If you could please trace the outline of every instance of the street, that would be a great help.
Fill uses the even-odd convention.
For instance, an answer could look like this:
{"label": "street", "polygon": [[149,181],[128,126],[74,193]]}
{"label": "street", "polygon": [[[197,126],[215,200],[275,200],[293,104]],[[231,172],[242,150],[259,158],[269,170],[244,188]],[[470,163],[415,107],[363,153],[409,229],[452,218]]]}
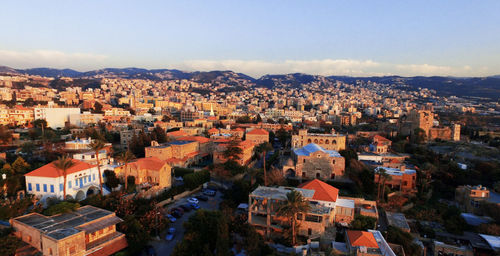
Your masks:
{"label": "street", "polygon": [[[181,218],[177,219],[175,223],[170,223],[168,227],[174,227],[176,230],[175,235],[173,240],[169,241],[165,241],[166,230],[162,231],[160,236],[160,240],[153,239],[150,243],[156,250],[157,255],[170,255],[173,251],[176,244],[183,239],[184,234],[184,230],[183,223],[188,220],[189,217],[195,214],[196,210],[192,210],[189,212],[185,212]],[[220,204],[222,193],[218,191],[215,197],[207,197],[210,199],[207,201],[199,201],[200,209],[213,210],[218,210],[218,204]],[[183,198],[177,201],[173,204],[168,206],[168,209],[182,205],[187,203],[187,199],[202,194],[200,192],[187,197]]]}

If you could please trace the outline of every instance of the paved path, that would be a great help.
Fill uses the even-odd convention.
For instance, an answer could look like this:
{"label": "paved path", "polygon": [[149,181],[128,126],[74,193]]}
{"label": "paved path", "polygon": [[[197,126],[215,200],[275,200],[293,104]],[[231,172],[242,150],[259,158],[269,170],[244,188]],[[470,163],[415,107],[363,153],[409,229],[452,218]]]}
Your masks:
{"label": "paved path", "polygon": [[[165,241],[166,230],[161,233],[160,240],[154,240],[149,243],[156,249],[157,255],[166,256],[171,254],[176,244],[182,240],[184,235],[184,231],[183,223],[191,216],[197,211],[192,210],[189,212],[185,212],[185,214],[174,223],[171,223],[169,227],[175,227],[176,231],[174,239],[171,241]],[[221,197],[222,193],[218,191],[215,197],[207,197],[210,199],[207,201],[199,201],[200,209],[218,210],[218,204],[222,201]],[[177,201],[172,205],[167,208],[172,208],[187,203],[188,196]],[[200,194],[201,192],[191,195],[190,197],[196,196]]]}

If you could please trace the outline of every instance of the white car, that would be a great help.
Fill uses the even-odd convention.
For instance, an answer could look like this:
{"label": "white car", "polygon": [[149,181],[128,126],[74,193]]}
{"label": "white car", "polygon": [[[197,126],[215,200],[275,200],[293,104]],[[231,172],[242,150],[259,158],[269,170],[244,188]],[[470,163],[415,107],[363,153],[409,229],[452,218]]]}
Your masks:
{"label": "white car", "polygon": [[193,197],[194,198],[190,198],[186,200],[190,203],[197,204],[199,203],[198,199],[197,199]]}

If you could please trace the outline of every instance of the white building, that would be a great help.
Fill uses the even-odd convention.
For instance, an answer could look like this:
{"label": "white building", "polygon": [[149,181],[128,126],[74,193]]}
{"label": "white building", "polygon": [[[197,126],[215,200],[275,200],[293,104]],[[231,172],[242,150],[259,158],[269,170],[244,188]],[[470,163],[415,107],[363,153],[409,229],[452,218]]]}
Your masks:
{"label": "white building", "polygon": [[60,128],[65,126],[65,123],[70,121],[70,115],[80,114],[80,108],[65,108],[53,107],[55,108],[47,107],[35,107],[34,110],[34,119],[41,119],[46,120],[48,127],[55,128]]}
{"label": "white building", "polygon": [[[38,197],[43,201],[48,198],[53,197],[61,199],[63,198],[63,191],[64,177],[61,170],[57,169],[53,162],[25,174],[27,192]],[[96,194],[99,192],[99,179],[97,166],[73,159],[74,166],[67,170],[66,195],[78,200],[86,199],[87,195]]]}

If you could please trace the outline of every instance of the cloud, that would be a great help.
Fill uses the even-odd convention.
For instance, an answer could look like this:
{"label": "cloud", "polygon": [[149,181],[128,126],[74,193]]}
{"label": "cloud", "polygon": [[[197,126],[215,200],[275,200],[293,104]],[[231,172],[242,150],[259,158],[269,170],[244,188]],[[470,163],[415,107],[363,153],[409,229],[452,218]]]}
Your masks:
{"label": "cloud", "polygon": [[178,65],[178,68],[186,70],[198,70],[202,71],[219,70],[232,70],[254,76],[260,76],[266,74],[301,73],[324,75],[372,75],[376,74],[367,70],[380,66],[380,64],[371,60],[367,60],[333,59],[324,59],[322,60],[296,60],[274,61],[252,60],[223,60],[219,61],[209,60],[195,60],[185,61]]}
{"label": "cloud", "polygon": [[108,57],[104,55],[93,54],[89,53],[67,53],[59,51],[47,50],[38,50],[22,52],[18,51],[14,51],[0,50],[0,58],[1,62],[0,65],[4,65],[16,68],[41,67],[68,68],[86,68],[104,64]]}

